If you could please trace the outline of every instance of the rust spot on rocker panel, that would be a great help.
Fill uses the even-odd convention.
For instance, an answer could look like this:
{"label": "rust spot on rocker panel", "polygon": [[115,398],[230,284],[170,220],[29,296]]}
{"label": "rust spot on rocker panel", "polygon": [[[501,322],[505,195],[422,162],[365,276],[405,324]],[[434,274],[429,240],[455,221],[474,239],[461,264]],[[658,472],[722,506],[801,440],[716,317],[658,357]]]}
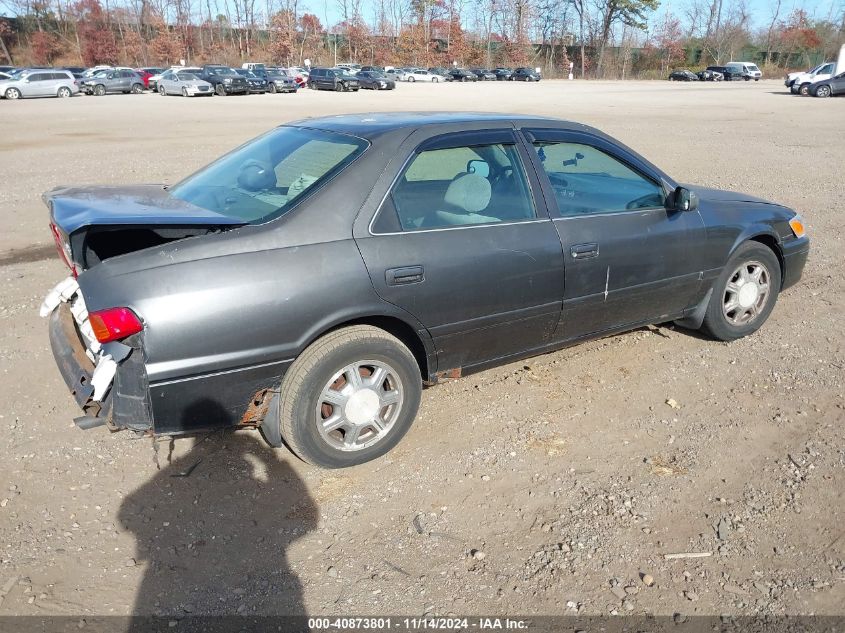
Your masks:
{"label": "rust spot on rocker panel", "polygon": [[244,426],[251,427],[258,426],[267,415],[273,392],[269,389],[261,389],[252,397],[246,410],[239,422],[239,426]]}
{"label": "rust spot on rocker panel", "polygon": [[459,367],[438,372],[435,373],[432,380],[426,383],[431,385],[458,379],[461,378],[462,372],[462,368]]}

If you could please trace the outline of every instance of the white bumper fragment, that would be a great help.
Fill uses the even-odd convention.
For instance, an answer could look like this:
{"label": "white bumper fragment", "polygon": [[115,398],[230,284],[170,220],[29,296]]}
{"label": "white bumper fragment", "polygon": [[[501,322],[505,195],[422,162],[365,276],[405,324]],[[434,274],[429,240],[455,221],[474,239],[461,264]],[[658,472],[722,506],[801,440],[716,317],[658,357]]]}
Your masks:
{"label": "white bumper fragment", "polygon": [[91,383],[94,389],[91,399],[95,401],[102,401],[111,387],[117,368],[117,364],[111,355],[105,352],[93,332],[84,299],[76,279],[71,276],[58,283],[47,295],[40,308],[40,317],[48,317],[60,303],[69,302],[72,315],[85,342],[86,355],[96,366],[91,378]]}

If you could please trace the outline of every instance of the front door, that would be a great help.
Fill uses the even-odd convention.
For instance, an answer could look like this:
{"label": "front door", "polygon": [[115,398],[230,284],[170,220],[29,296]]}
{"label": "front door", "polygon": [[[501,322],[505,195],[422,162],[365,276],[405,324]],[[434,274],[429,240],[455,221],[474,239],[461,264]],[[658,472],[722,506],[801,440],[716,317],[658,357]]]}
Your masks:
{"label": "front door", "polygon": [[643,323],[678,317],[693,299],[700,284],[701,263],[694,246],[705,239],[703,222],[697,211],[678,211],[665,206],[667,191],[660,178],[634,156],[603,139],[586,133],[551,130],[529,132],[535,151],[535,161],[545,174],[557,207],[554,222],[563,246],[566,271],[562,318],[558,337],[569,340]]}
{"label": "front door", "polygon": [[406,310],[428,329],[436,345],[439,371],[470,367],[536,348],[549,342],[559,319],[563,286],[563,264],[560,242],[538,190],[537,174],[529,174],[524,165],[530,154],[519,144],[512,129],[445,134],[422,144],[414,152],[383,202],[370,227],[370,235],[357,241],[377,293],[385,300]]}

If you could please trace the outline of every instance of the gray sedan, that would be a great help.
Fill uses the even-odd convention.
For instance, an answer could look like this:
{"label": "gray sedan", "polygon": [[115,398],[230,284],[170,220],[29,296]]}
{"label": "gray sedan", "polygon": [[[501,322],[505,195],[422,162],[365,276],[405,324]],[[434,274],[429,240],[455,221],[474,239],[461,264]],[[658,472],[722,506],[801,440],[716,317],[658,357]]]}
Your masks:
{"label": "gray sedan", "polygon": [[748,195],[682,184],[618,141],[586,125],[539,117],[465,113],[332,115],[283,125],[242,146],[174,186],[89,187],[57,189],[45,195],[54,239],[71,274],[46,297],[41,314],[50,317],[50,342],[61,373],[84,414],[75,421],[82,429],[101,425],[153,435],[173,435],[222,427],[259,428],[271,446],[287,446],[304,460],[325,467],[344,467],[374,459],[396,446],[415,420],[424,386],[647,324],[672,321],[725,342],[752,334],[768,320],[781,291],[799,282],[810,247],[801,219],[793,210]]}
{"label": "gray sedan", "polygon": [[171,95],[181,95],[185,97],[194,96],[213,96],[214,92],[210,83],[200,79],[192,73],[185,71],[180,71],[168,70],[161,75],[157,82],[158,91],[162,96]]}

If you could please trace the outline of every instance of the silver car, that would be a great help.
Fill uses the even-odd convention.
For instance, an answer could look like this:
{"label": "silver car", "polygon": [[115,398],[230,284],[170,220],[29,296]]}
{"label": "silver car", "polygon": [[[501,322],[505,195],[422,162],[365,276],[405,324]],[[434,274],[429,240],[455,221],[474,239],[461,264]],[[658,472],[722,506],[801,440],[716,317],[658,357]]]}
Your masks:
{"label": "silver car", "polygon": [[195,74],[187,71],[180,71],[168,70],[161,75],[157,82],[158,92],[163,96],[169,95],[196,96],[213,96],[214,92],[210,83],[198,78]]}
{"label": "silver car", "polygon": [[8,79],[0,80],[0,97],[8,99],[18,99],[26,97],[60,97],[65,98],[73,96],[79,92],[78,84],[70,71],[54,69],[30,69],[18,73]]}

